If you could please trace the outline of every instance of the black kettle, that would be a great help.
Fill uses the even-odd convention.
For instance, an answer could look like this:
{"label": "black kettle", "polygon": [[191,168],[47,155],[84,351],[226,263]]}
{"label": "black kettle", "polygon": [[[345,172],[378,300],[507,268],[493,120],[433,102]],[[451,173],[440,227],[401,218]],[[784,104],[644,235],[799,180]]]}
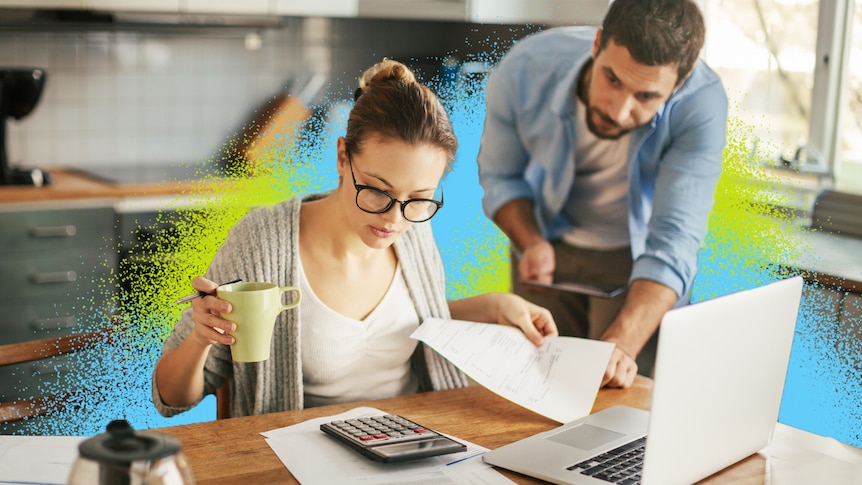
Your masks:
{"label": "black kettle", "polygon": [[126,420],[114,420],[107,425],[106,431],[82,442],[79,447],[79,455],[72,467],[66,484],[73,485],[192,485],[194,481],[178,440],[160,433],[135,431]]}

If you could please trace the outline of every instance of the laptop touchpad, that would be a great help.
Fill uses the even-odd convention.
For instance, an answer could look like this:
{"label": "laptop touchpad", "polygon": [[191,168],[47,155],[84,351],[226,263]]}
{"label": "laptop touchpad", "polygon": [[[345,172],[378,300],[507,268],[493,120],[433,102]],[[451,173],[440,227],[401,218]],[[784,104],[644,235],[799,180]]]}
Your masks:
{"label": "laptop touchpad", "polygon": [[580,425],[560,432],[547,437],[546,439],[584,450],[589,450],[625,436],[624,434],[601,428],[587,424]]}

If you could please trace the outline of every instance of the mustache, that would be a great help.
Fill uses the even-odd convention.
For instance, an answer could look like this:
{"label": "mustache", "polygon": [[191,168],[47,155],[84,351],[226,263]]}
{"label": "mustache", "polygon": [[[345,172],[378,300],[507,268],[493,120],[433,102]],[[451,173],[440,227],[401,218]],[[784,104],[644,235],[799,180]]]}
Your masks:
{"label": "mustache", "polygon": [[608,115],[599,109],[594,107],[590,107],[590,111],[595,114],[600,118],[606,123],[611,125],[617,128],[621,128],[621,126],[613,119]]}

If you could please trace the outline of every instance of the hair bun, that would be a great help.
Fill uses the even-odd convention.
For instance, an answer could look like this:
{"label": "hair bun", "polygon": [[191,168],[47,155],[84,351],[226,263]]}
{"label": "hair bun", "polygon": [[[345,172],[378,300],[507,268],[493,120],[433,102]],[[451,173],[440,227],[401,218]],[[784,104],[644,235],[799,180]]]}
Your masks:
{"label": "hair bun", "polygon": [[384,59],[367,69],[359,79],[359,87],[354,94],[354,99],[358,99],[361,94],[370,86],[375,83],[390,81],[401,81],[407,83],[411,83],[416,82],[415,75],[408,67],[401,63],[385,57]]}

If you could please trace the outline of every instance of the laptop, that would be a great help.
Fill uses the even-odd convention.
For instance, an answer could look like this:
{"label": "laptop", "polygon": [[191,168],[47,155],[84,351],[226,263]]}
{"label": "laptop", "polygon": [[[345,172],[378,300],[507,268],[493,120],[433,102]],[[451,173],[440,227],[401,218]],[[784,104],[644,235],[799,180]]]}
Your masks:
{"label": "laptop", "polygon": [[589,485],[606,485],[610,483],[653,485],[691,484],[739,461],[765,447],[770,440],[777,420],[803,284],[800,276],[668,311],[661,322],[650,412],[626,406],[615,406],[486,453],[482,458],[489,464],[558,484]]}

